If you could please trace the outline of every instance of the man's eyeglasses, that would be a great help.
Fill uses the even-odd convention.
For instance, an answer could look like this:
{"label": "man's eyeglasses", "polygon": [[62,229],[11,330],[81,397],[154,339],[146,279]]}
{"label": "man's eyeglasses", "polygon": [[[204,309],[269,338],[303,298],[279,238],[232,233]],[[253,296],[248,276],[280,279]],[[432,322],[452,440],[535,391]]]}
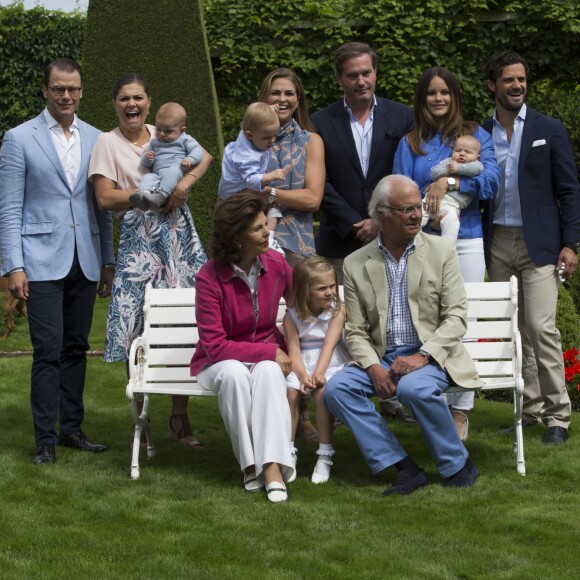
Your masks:
{"label": "man's eyeglasses", "polygon": [[407,216],[414,212],[422,213],[423,208],[423,204],[416,204],[418,205],[407,206],[402,208],[393,206],[383,205],[379,208],[386,208],[395,210]]}
{"label": "man's eyeglasses", "polygon": [[55,96],[63,96],[67,91],[71,97],[77,96],[81,91],[83,87],[78,87],[70,86],[72,87],[55,86],[51,86],[53,87],[48,87]]}

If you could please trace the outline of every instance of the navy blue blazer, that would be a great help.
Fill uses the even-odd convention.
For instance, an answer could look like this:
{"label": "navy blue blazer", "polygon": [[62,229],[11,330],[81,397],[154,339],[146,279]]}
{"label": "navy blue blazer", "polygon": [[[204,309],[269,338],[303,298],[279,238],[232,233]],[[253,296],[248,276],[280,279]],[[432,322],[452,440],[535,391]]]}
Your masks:
{"label": "navy blue blazer", "polygon": [[343,258],[362,246],[361,242],[357,239],[353,230],[353,224],[368,218],[368,205],[372,193],[379,180],[391,173],[395,153],[401,138],[412,130],[413,123],[412,110],[405,105],[389,100],[377,97],[377,106],[374,113],[373,132],[368,172],[366,178],[363,174],[352,133],[348,114],[345,109],[343,99],[312,115],[312,120],[318,133],[323,140],[325,150],[326,182],[321,208],[321,216],[320,225],[316,239],[316,250],[319,255],[335,258]]}
{"label": "navy blue blazer", "polygon": [[[527,107],[524,125],[518,168],[520,200],[524,237],[529,255],[538,266],[555,264],[564,243],[580,243],[580,185],[569,135],[560,121],[537,112]],[[485,208],[483,221],[486,258],[489,266],[489,257],[491,230],[493,223],[494,201],[492,198]],[[493,118],[487,118],[482,127],[492,134]]]}

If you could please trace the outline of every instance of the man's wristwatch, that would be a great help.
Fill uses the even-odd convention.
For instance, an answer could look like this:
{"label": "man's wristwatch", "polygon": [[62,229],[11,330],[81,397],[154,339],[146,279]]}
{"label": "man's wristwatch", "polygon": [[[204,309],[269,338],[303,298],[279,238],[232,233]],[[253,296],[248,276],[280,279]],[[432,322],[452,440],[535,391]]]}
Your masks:
{"label": "man's wristwatch", "polygon": [[426,351],[422,350],[419,350],[418,353],[419,354],[424,357],[427,361],[427,363],[429,363],[431,362],[431,358],[430,354]]}
{"label": "man's wristwatch", "polygon": [[269,204],[273,204],[276,203],[277,197],[277,192],[276,188],[272,187],[268,198],[268,202]]}
{"label": "man's wristwatch", "polygon": [[451,192],[451,191],[455,191],[457,190],[457,186],[456,179],[452,177],[448,177],[447,180],[447,190]]}
{"label": "man's wristwatch", "polygon": [[577,254],[580,253],[580,242],[576,243],[564,243],[563,246],[572,250]]}

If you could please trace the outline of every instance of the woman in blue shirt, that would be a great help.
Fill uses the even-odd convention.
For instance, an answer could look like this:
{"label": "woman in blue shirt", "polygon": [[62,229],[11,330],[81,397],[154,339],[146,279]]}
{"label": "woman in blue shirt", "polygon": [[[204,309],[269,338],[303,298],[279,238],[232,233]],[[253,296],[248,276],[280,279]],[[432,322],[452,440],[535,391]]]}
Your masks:
{"label": "woman in blue shirt", "polygon": [[[437,215],[441,199],[450,188],[473,195],[474,199],[469,206],[461,211],[457,248],[464,282],[483,282],[485,273],[483,234],[479,201],[494,198],[498,189],[500,173],[496,160],[491,136],[475,122],[463,121],[461,91],[457,79],[450,71],[442,67],[433,67],[424,71],[417,84],[414,100],[414,129],[400,143],[394,159],[393,174],[404,174],[416,181],[426,202],[425,211]],[[484,169],[478,176],[470,177],[456,175],[440,177],[435,183],[431,179],[431,168],[451,155],[455,140],[462,135],[473,135],[481,144],[480,160]],[[468,427],[467,413],[473,406],[473,393],[459,393],[446,395],[460,436],[464,441],[467,437]],[[430,222],[431,231],[439,229],[440,215],[437,220]]]}

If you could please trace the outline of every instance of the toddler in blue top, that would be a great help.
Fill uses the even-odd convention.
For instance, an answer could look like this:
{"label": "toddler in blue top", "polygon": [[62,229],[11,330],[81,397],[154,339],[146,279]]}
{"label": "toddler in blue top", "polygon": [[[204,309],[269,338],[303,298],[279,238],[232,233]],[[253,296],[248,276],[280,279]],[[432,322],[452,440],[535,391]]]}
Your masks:
{"label": "toddler in blue top", "polygon": [[177,103],[170,102],[162,105],[157,112],[155,121],[156,135],[145,148],[141,158],[142,165],[153,168],[153,172],[147,174],[142,177],[138,190],[130,196],[130,202],[144,211],[152,207],[158,208],[165,204],[178,182],[186,172],[201,161],[203,152],[201,147],[195,139],[185,133],[186,113],[185,109]]}
{"label": "toddler in blue top", "polygon": [[[225,199],[236,193],[247,189],[260,192],[274,181],[282,181],[286,178],[284,171],[280,168],[266,173],[270,154],[270,150],[275,141],[280,124],[274,107],[262,102],[255,102],[248,106],[243,117],[242,128],[236,141],[228,144],[224,151],[222,162],[222,174],[218,188],[219,199]],[[276,228],[278,220],[282,215],[278,207],[272,206],[268,212],[268,229],[272,231]],[[269,203],[275,202],[276,192],[275,188],[271,188]]]}

